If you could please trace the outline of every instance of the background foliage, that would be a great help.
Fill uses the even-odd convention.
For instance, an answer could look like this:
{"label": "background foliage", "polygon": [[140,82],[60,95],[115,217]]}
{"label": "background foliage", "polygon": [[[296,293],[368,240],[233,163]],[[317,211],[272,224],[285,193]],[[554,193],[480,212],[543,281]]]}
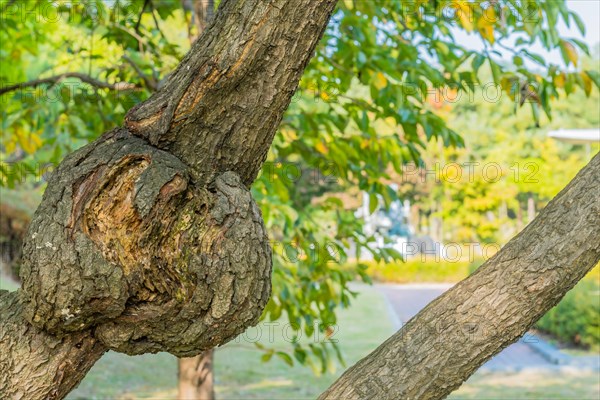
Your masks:
{"label": "background foliage", "polygon": [[[408,163],[424,166],[432,145],[447,159],[510,159],[517,152],[524,159],[535,157],[550,166],[566,161],[550,143],[545,142],[527,128],[545,125],[552,114],[551,100],[566,94],[583,93],[589,96],[598,84],[598,71],[581,61],[588,48],[578,40],[560,37],[556,27],[559,21],[585,29],[579,17],[570,11],[563,1],[363,1],[341,0],[315,56],[310,64],[273,143],[268,162],[252,188],[274,243],[274,292],[263,318],[273,320],[283,316],[309,337],[315,328],[326,334],[340,307],[348,307],[353,294],[347,283],[358,277],[368,281],[365,264],[345,268],[350,241],[372,252],[376,261],[398,259],[397,252],[373,248],[373,239],[363,234],[361,223],[346,202],[348,193],[368,192],[375,207],[380,197],[386,207],[400,194],[389,185]],[[1,157],[0,182],[7,187],[43,187],[43,176],[68,153],[122,122],[125,111],[154,92],[188,49],[195,30],[188,2],[149,0],[34,1],[21,2],[3,1],[0,5],[2,24],[0,29]],[[501,239],[499,224],[482,222],[481,214],[504,203],[516,210],[519,192],[493,190],[483,182],[470,182],[464,185],[444,184],[425,189],[409,187],[400,193],[441,205],[425,211],[448,219],[457,241],[466,238],[485,241]],[[334,342],[296,344],[283,351],[260,347],[265,361],[275,355],[290,365],[295,361],[312,366],[315,372],[325,372],[339,353]],[[481,100],[446,109],[432,95],[450,89],[456,93],[475,93],[487,84],[500,89],[508,102],[500,109]],[[530,50],[534,42],[548,49],[560,49],[565,64],[555,66]],[[480,38],[484,46],[479,50],[468,49],[454,38],[462,30]],[[541,182],[534,195],[540,205],[557,191]],[[490,204],[477,204],[478,193],[491,193]],[[510,117],[519,128],[517,132],[502,128]],[[45,78],[47,82],[14,88],[10,86]],[[129,90],[115,89],[119,82],[129,84]],[[568,168],[553,172],[568,175],[573,171]],[[467,135],[474,140],[461,150]],[[494,146],[507,142],[508,151]]]}

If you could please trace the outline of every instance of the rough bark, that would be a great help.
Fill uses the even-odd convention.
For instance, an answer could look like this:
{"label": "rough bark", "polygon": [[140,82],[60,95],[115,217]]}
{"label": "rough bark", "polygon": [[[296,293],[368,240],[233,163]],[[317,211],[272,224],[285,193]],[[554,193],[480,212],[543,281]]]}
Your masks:
{"label": "rough bark", "polygon": [[178,400],[214,400],[214,370],[213,366],[214,350],[211,349],[197,356],[188,358],[180,358],[178,366],[179,379],[178,380]]}
{"label": "rough bark", "polygon": [[[214,386],[213,351],[212,349],[194,357],[178,358],[178,400],[214,400]],[[192,42],[196,40],[214,18],[214,0],[196,0],[193,4],[193,19],[196,26],[198,34],[192,38]]]}
{"label": "rough bark", "polygon": [[30,325],[23,316],[23,306],[18,292],[0,291],[0,394],[2,399],[60,399],[72,390],[107,349],[86,330],[63,338],[54,337]]}
{"label": "rough bark", "polygon": [[111,349],[131,354],[165,351],[182,356],[194,355],[227,341],[257,321],[270,293],[270,251],[260,213],[249,192],[232,171],[221,174],[210,189],[194,186],[189,182],[187,167],[172,155],[148,145],[144,140],[131,136],[125,129],[117,129],[66,158],[49,181],[44,197],[32,221],[24,248],[22,271],[24,314],[32,324],[55,335],[94,328],[94,335]]}
{"label": "rough bark", "polygon": [[324,29],[337,0],[310,1],[306,0],[249,0],[222,2],[215,18],[222,23],[213,23],[193,45],[192,49],[159,92],[140,105],[133,108],[126,117],[126,126],[133,134],[145,138],[152,145],[170,152],[189,166],[193,181],[202,184],[209,182],[222,172],[235,170],[247,187],[251,184],[260,170],[277,127],[297,87],[298,82]]}
{"label": "rough bark", "polygon": [[117,128],[65,158],[53,174],[25,239],[21,276],[24,287],[16,294],[1,293],[2,327],[0,334],[0,398],[61,398],[76,385],[90,367],[108,349],[133,354],[162,351],[189,358],[226,342],[257,322],[270,294],[271,253],[260,213],[248,189],[265,158],[275,130],[335,6],[335,0],[223,0],[214,21],[159,92],[129,112],[123,128]]}
{"label": "rough bark", "polygon": [[322,395],[320,399],[441,399],[457,388],[487,360],[518,339],[545,313],[552,307],[600,260],[600,155],[599,153],[557,197],[546,206],[534,221],[474,273],[431,303],[377,349],[348,370]]}

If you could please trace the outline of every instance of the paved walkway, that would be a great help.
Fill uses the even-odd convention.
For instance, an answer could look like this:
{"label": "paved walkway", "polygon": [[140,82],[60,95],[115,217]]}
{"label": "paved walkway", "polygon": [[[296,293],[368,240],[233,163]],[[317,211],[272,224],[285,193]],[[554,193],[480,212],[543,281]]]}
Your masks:
{"label": "paved walkway", "polygon": [[[395,322],[398,328],[434,299],[446,290],[451,286],[431,284],[433,285],[376,285],[379,290],[384,294],[388,301],[391,311],[397,318]],[[542,368],[551,367],[554,365],[542,356],[525,342],[529,340],[538,340],[526,334],[522,339],[508,347],[485,364],[480,368],[495,370],[504,370],[528,368]]]}

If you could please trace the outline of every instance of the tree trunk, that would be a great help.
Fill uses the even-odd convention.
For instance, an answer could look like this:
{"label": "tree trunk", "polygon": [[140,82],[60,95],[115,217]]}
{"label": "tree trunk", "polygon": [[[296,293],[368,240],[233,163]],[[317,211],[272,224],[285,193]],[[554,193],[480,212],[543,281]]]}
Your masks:
{"label": "tree trunk", "polygon": [[178,400],[214,400],[214,377],[213,362],[214,350],[211,349],[196,357],[184,358],[179,358]]}
{"label": "tree trunk", "polygon": [[517,201],[517,231],[519,231],[520,232],[523,228],[523,212],[522,210],[520,201]]}
{"label": "tree trunk", "polygon": [[[214,394],[213,349],[212,349],[194,357],[178,358],[178,400],[214,400]],[[193,4],[193,17],[199,36],[204,32],[209,23],[214,19],[214,0],[196,0]],[[196,41],[196,37],[191,41]]]}
{"label": "tree trunk", "polygon": [[598,154],[555,199],[546,206],[535,220],[473,274],[433,301],[377,349],[348,370],[322,395],[320,399],[441,399],[457,388],[487,360],[518,339],[542,316],[552,307],[592,268],[600,261],[600,154]]}
{"label": "tree trunk", "polygon": [[128,112],[124,128],[117,128],[65,158],[53,173],[41,203],[32,220],[23,247],[22,289],[15,293],[0,292],[0,348],[9,350],[0,352],[0,398],[53,399],[64,397],[107,349],[133,354],[166,351],[181,357],[195,356],[224,343],[257,322],[270,294],[271,252],[260,212],[248,189],[261,167],[277,127],[333,11],[336,0],[223,0],[214,20],[157,94]]}
{"label": "tree trunk", "polygon": [[18,292],[9,292],[0,290],[0,350],[0,399],[61,399],[72,390],[107,349],[87,331],[78,332],[63,338],[52,336],[30,325],[23,316],[23,306]]}

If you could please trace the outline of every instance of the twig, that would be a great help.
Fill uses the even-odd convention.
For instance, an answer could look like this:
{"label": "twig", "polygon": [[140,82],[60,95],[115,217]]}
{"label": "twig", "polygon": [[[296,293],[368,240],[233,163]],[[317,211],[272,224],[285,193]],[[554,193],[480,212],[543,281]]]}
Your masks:
{"label": "twig", "polygon": [[129,56],[125,55],[122,58],[133,67],[137,74],[141,77],[145,84],[147,88],[153,90],[151,91],[156,91],[158,86],[158,82],[152,77],[151,77],[144,73],[141,69]]}
{"label": "twig", "polygon": [[135,27],[135,31],[140,34],[139,29],[142,17],[143,14],[150,0],[145,0],[137,21]]}
{"label": "twig", "polygon": [[155,14],[155,9],[153,3],[151,3],[151,14],[153,18],[155,25],[160,34],[163,39],[163,40],[167,41],[167,40],[159,25],[158,19],[157,18]]}
{"label": "twig", "polygon": [[55,84],[66,78],[76,78],[97,88],[113,90],[130,90],[138,88],[135,84],[124,82],[118,82],[113,84],[96,79],[86,74],[75,72],[68,72],[62,74],[20,83],[13,85],[2,87],[0,87],[0,95],[13,91],[29,87],[36,87],[45,84]]}
{"label": "twig", "polygon": [[130,30],[122,26],[113,23],[111,26],[124,32],[130,35],[135,39],[137,40],[138,44],[138,48],[141,53],[145,52],[144,41],[144,40],[139,34],[134,31],[130,31]]}

